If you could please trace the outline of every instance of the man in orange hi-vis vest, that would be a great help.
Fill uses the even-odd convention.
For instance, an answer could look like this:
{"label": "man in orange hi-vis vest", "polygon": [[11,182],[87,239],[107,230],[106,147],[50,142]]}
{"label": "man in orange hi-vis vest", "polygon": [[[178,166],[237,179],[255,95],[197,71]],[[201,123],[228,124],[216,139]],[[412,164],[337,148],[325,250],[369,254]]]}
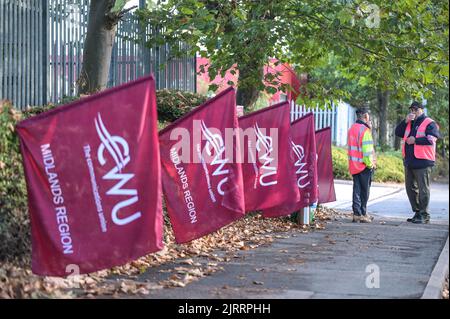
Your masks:
{"label": "man in orange hi-vis vest", "polygon": [[370,113],[368,108],[364,107],[356,110],[357,120],[348,131],[348,159],[349,171],[353,178],[353,222],[361,222],[368,223],[372,221],[372,217],[367,212],[367,204],[372,180],[373,172],[376,167],[376,162],[371,129]]}
{"label": "man in orange hi-vis vest", "polygon": [[395,135],[403,139],[401,145],[405,171],[405,186],[409,201],[414,214],[413,218],[408,218],[407,221],[420,224],[429,223],[430,217],[428,210],[428,206],[430,198],[430,178],[431,170],[435,162],[436,140],[441,137],[438,125],[430,118],[424,114],[423,106],[421,103],[414,101],[409,108],[410,111],[405,120],[399,123],[395,130]]}

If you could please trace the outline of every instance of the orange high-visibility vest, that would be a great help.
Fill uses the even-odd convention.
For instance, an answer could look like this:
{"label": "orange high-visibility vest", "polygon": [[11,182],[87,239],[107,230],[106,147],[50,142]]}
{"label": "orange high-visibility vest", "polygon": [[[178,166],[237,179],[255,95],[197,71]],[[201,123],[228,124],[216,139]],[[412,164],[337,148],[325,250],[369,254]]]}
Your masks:
{"label": "orange high-visibility vest", "polygon": [[[436,139],[433,135],[432,137],[428,139],[432,142],[432,145],[421,145],[413,144],[414,150],[414,156],[418,159],[424,159],[428,160],[435,161]],[[415,138],[426,137],[426,128],[430,123],[435,122],[429,118],[425,118],[418,128],[416,134]],[[404,136],[402,140],[402,155],[405,159],[405,144],[411,130],[411,121],[409,121],[406,127]]]}
{"label": "orange high-visibility vest", "polygon": [[358,174],[363,171],[366,167],[363,161],[362,140],[365,133],[369,128],[362,124],[356,123],[352,125],[352,126],[348,132],[348,156],[349,170],[352,175]]}

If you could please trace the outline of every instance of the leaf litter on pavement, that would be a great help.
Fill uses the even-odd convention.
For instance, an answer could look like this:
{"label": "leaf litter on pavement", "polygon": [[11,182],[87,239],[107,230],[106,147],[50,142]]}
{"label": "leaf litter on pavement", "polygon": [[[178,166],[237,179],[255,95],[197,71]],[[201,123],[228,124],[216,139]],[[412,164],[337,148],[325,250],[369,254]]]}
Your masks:
{"label": "leaf litter on pavement", "polygon": [[[335,219],[338,212],[321,206],[316,211],[316,220],[314,225],[310,226],[294,224],[288,217],[278,218],[264,218],[259,214],[252,213],[237,221],[211,234],[185,244],[176,244],[172,230],[167,221],[164,226],[164,238],[165,246],[163,250],[145,256],[121,266],[85,275],[70,276],[66,278],[52,277],[43,277],[32,274],[28,264],[18,263],[7,263],[0,266],[0,298],[94,298],[100,296],[118,297],[124,294],[146,296],[153,290],[176,287],[184,287],[190,283],[224,269],[220,264],[229,261],[233,258],[239,258],[237,251],[254,249],[262,245],[267,245],[280,238],[287,238],[311,231],[324,229],[327,221]],[[161,266],[175,261],[178,266],[159,272],[167,272],[167,279],[156,282],[137,280],[140,275],[146,272],[149,268]],[[194,261],[198,257],[207,258],[208,263],[201,263]],[[263,282],[255,282],[254,285],[263,285]],[[219,257],[218,251],[226,252]],[[120,279],[110,279],[120,275]],[[262,268],[254,271],[264,271]],[[279,253],[287,253],[286,250]]]}

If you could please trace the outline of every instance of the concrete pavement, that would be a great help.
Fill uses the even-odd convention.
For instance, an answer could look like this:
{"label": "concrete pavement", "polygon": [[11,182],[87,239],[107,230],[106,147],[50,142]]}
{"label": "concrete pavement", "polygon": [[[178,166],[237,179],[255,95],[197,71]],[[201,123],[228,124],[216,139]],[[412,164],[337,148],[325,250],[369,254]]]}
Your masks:
{"label": "concrete pavement", "polygon": [[[202,278],[182,288],[168,288],[151,291],[145,298],[179,299],[238,298],[304,299],[329,298],[349,299],[384,298],[428,298],[439,295],[439,289],[444,276],[448,273],[448,197],[444,196],[449,186],[435,184],[433,188],[432,215],[432,223],[427,225],[417,225],[406,222],[404,218],[409,217],[409,206],[401,185],[375,185],[371,195],[370,212],[374,213],[375,219],[372,224],[353,224],[349,215],[341,215],[328,222],[324,230],[302,233],[296,230],[281,234],[272,244],[261,246],[253,250],[239,251],[227,262],[219,263],[223,270]],[[180,260],[157,267],[151,268],[133,280],[157,282],[168,279],[176,267],[187,267]],[[327,205],[347,209],[351,184],[337,181],[336,186],[338,202]],[[211,260],[204,257],[196,257],[193,262],[206,266]],[[227,252],[217,250],[217,256],[225,256]]]}

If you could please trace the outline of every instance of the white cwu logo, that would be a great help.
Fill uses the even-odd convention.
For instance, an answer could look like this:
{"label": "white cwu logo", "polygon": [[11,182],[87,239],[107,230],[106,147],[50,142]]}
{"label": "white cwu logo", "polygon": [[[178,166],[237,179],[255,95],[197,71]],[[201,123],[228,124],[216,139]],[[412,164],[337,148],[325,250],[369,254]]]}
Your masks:
{"label": "white cwu logo", "polygon": [[[277,184],[277,179],[270,181],[264,181],[269,178],[272,174],[276,176],[277,172],[277,167],[271,165],[275,158],[271,157],[273,151],[273,142],[271,137],[264,134],[259,127],[257,122],[254,127],[255,132],[257,137],[257,140],[255,146],[258,152],[259,160],[264,162],[260,169],[264,172],[260,175],[259,180],[261,186],[268,186]],[[261,151],[264,154],[259,155]]]}
{"label": "white cwu logo", "polygon": [[102,143],[100,145],[97,152],[98,162],[103,166],[106,164],[105,151],[106,150],[114,161],[116,165],[107,173],[103,177],[104,180],[118,180],[118,182],[110,189],[106,192],[107,195],[114,196],[128,196],[128,199],[122,200],[113,207],[111,215],[114,223],[120,226],[128,224],[142,216],[141,212],[136,212],[128,217],[120,218],[119,215],[119,211],[124,208],[132,205],[138,201],[138,194],[136,189],[132,189],[122,188],[128,181],[134,177],[134,174],[126,173],[122,173],[122,169],[124,169],[130,161],[128,142],[124,138],[117,136],[112,136],[105,127],[100,115],[100,113],[98,113],[95,124],[98,135]]}
{"label": "white cwu logo", "polygon": [[205,137],[207,141],[205,145],[205,149],[208,156],[213,156],[211,163],[211,165],[218,165],[212,174],[212,176],[223,176],[217,186],[217,192],[222,196],[226,193],[223,189],[223,185],[228,181],[229,170],[224,168],[229,159],[223,156],[225,152],[225,147],[223,139],[221,134],[214,134],[209,130],[204,121],[201,121],[201,127],[202,133]]}
{"label": "white cwu logo", "polygon": [[[308,178],[308,170],[304,167],[308,164],[303,160],[305,159],[304,148],[300,145],[296,145],[292,140],[291,143],[292,149],[297,158],[294,165],[295,165],[296,169],[296,174],[298,177],[297,182],[298,188],[302,189],[306,187],[310,184],[310,182]],[[306,178],[306,183],[305,181]]]}

